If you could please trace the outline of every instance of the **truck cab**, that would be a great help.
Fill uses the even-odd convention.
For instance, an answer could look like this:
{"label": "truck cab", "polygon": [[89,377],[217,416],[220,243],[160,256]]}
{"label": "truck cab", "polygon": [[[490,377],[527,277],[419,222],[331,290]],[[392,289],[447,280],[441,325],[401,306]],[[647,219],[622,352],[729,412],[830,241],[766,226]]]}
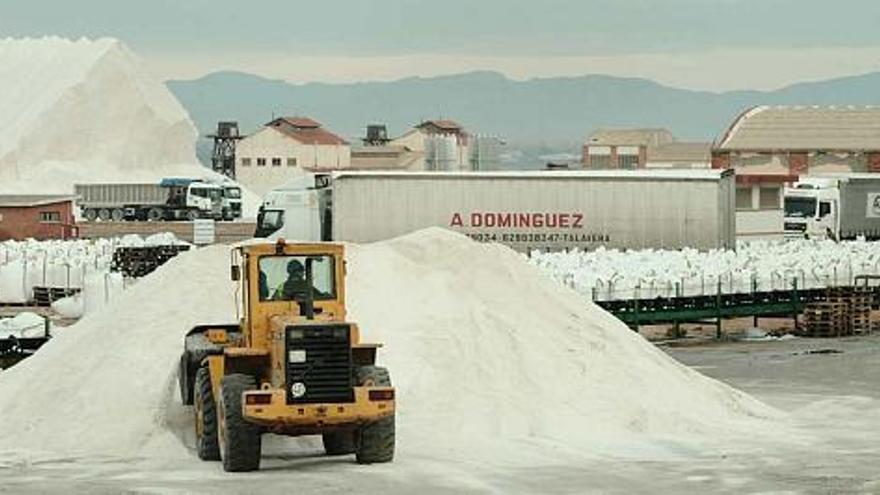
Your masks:
{"label": "truck cab", "polygon": [[259,210],[254,238],[277,238],[294,239],[302,241],[331,241],[332,218],[331,205],[330,176],[325,174],[307,174],[267,193]]}
{"label": "truck cab", "polygon": [[230,221],[242,217],[242,209],[241,188],[234,185],[226,184],[222,186],[223,194],[222,207],[223,215],[222,214],[223,220]]}
{"label": "truck cab", "polygon": [[784,230],[786,238],[838,239],[840,230],[840,195],[839,182],[834,179],[803,178],[791,187],[784,189]]}
{"label": "truck cab", "polygon": [[223,188],[217,185],[201,182],[194,182],[187,185],[186,192],[185,205],[190,211],[197,210],[202,218],[209,218],[218,219],[222,218],[223,212],[223,198],[224,192]]}

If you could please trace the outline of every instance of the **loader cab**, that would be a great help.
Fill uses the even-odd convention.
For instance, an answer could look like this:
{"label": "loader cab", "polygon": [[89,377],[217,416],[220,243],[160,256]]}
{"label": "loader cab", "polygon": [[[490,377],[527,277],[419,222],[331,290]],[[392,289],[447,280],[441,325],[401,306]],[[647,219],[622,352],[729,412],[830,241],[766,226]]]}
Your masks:
{"label": "loader cab", "polygon": [[238,280],[241,293],[239,313],[242,317],[242,330],[252,346],[266,346],[271,327],[277,327],[277,320],[283,320],[287,324],[305,323],[314,320],[318,322],[345,322],[345,312],[344,255],[343,245],[287,243],[280,238],[276,243],[244,246],[238,248],[233,255],[233,278]]}

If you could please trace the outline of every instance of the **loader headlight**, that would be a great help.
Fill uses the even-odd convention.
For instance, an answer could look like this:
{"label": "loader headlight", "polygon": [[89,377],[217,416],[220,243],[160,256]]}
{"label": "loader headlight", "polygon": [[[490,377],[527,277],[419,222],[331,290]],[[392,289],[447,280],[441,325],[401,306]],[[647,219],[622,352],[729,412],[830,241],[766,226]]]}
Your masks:
{"label": "loader headlight", "polygon": [[304,383],[300,382],[296,382],[291,385],[290,389],[291,391],[291,395],[295,398],[300,398],[306,394],[306,387]]}
{"label": "loader headlight", "polygon": [[297,364],[301,363],[305,363],[307,359],[307,355],[305,350],[289,350],[288,353],[288,357],[289,363]]}

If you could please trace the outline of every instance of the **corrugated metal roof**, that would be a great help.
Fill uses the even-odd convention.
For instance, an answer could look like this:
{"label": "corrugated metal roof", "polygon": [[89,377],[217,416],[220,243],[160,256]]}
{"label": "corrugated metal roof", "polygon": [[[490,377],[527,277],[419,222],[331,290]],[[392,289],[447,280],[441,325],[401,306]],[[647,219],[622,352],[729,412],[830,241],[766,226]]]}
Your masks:
{"label": "corrugated metal roof", "polygon": [[597,130],[590,135],[587,140],[588,145],[612,146],[616,145],[633,146],[643,145],[646,146],[656,146],[662,144],[673,142],[674,138],[672,134],[669,130],[661,128],[644,128],[640,129],[601,129]]}
{"label": "corrugated metal roof", "polygon": [[72,201],[75,199],[75,196],[69,195],[0,195],[0,207],[33,207]]}
{"label": "corrugated metal roof", "polygon": [[745,112],[737,118],[722,138],[717,148],[723,150],[868,150],[880,150],[880,106],[760,106]]}

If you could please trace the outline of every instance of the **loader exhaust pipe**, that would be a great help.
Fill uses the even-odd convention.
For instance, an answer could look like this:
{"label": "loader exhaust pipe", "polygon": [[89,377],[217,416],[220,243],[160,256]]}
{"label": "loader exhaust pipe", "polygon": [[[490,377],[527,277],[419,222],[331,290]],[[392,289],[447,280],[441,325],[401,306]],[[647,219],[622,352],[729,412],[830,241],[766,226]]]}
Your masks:
{"label": "loader exhaust pipe", "polygon": [[302,316],[305,316],[309,320],[314,320],[314,299],[313,276],[313,263],[314,259],[310,257],[306,258],[305,266],[306,284],[307,288],[304,300],[302,301],[301,308]]}

